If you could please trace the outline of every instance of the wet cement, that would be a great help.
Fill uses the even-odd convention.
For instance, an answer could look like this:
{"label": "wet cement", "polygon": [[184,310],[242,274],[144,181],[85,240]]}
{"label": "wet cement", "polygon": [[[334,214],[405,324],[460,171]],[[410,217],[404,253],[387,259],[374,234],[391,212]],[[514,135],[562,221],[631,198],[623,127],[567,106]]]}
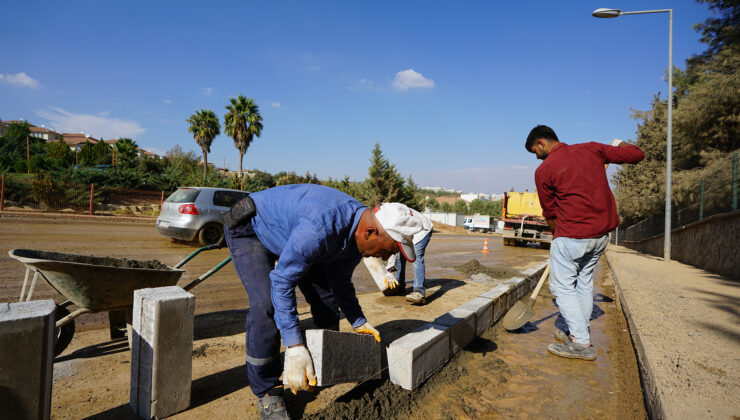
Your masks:
{"label": "wet cement", "polygon": [[591,324],[592,340],[599,353],[595,362],[564,359],[549,354],[545,348],[552,342],[555,328],[566,328],[551,294],[544,287],[536,304],[533,319],[515,333],[508,333],[499,325],[492,327],[470,344],[416,390],[406,391],[385,380],[360,384],[321,411],[305,417],[315,419],[393,418],[430,418],[439,419],[482,418],[618,418],[647,419],[635,358],[625,320],[615,298],[612,280],[606,264],[600,263],[595,272],[595,301]]}
{"label": "wet cement", "polygon": [[34,251],[20,250],[17,254],[26,257],[53,261],[68,262],[118,268],[152,269],[157,270],[171,270],[171,268],[157,260],[140,261],[138,260],[131,260],[124,258],[117,258],[90,256],[62,253],[43,251]]}
{"label": "wet cement", "polygon": [[471,259],[471,260],[461,265],[455,266],[456,270],[470,276],[477,274],[485,274],[496,279],[507,279],[521,274],[520,272],[505,266],[497,266],[491,267],[482,265],[477,259]]}

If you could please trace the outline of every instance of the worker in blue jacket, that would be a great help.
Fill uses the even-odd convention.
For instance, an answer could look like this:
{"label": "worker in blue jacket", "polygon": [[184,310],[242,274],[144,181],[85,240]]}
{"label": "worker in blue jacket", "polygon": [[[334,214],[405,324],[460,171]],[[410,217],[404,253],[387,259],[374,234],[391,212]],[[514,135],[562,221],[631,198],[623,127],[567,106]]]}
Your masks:
{"label": "worker in blue jacket", "polygon": [[[310,389],[316,382],[312,359],[305,345],[297,313],[295,287],[299,288],[310,305],[314,324],[317,328],[338,330],[340,308],[356,333],[371,334],[380,342],[379,333],[364,317],[351,281],[352,273],[362,257],[380,257],[385,259],[400,250],[412,263],[415,259],[412,237],[423,228],[420,222],[405,205],[394,203],[382,204],[374,212],[343,192],[319,185],[299,184],[273,188],[250,194],[257,212],[250,221],[224,231],[234,267],[248,294],[250,307],[246,322],[246,366],[250,387],[258,398],[258,410],[263,419],[289,419],[282,395],[283,385],[294,392]],[[279,357],[281,340],[286,349],[282,370]],[[283,372],[283,383],[278,379]]]}

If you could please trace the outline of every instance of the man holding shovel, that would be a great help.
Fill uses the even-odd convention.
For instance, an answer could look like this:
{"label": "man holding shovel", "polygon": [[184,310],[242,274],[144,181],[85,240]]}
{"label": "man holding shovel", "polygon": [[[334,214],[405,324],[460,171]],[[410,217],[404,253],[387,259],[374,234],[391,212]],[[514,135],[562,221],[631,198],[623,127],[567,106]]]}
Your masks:
{"label": "man holding shovel", "polygon": [[[225,238],[231,254],[234,267],[248,294],[250,307],[246,323],[246,363],[249,385],[258,399],[258,410],[263,419],[289,419],[282,394],[283,384],[294,392],[308,389],[317,383],[311,356],[305,345],[297,313],[295,287],[299,287],[310,305],[315,327],[338,330],[340,308],[356,333],[371,334],[380,342],[379,333],[364,317],[351,281],[352,273],[362,257],[380,257],[385,259],[402,249],[410,259],[414,259],[412,236],[423,228],[405,205],[394,203],[383,204],[376,213],[344,193],[327,187],[310,184],[300,184],[277,187],[254,193],[234,206],[225,216]],[[284,366],[280,365],[280,340],[286,348]]]}
{"label": "man holding shovel", "polygon": [[550,344],[547,351],[558,356],[588,360],[596,360],[596,350],[590,340],[589,323],[593,307],[593,270],[608,242],[608,233],[617,227],[619,223],[615,201],[608,184],[604,165],[611,163],[637,163],[644,158],[643,152],[635,146],[614,139],[611,146],[593,142],[570,145],[560,142],[551,127],[539,125],[531,130],[525,144],[526,149],[544,162],[535,171],[535,181],[543,214],[554,234],[550,255],[550,289],[569,328],[570,334],[557,330],[555,336],[562,344]]}

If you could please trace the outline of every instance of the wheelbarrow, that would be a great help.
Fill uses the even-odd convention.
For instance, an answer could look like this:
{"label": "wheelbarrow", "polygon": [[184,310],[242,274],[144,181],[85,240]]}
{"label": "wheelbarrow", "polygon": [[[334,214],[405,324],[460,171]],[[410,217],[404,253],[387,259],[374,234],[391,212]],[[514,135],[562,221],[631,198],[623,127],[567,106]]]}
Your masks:
{"label": "wheelbarrow", "polygon": [[[26,265],[26,272],[20,296],[19,302],[31,300],[37,280],[40,276],[51,287],[68,300],[56,305],[56,331],[54,351],[56,356],[66,349],[74,334],[75,328],[74,319],[87,313],[109,312],[111,339],[123,337],[125,333],[122,328],[127,327],[129,339],[134,290],[138,289],[171,286],[176,284],[184,272],[181,267],[202,251],[220,249],[221,245],[211,245],[198,249],[171,268],[163,264],[159,267],[149,268],[129,268],[131,261],[104,257],[95,257],[27,249],[14,249],[9,251],[9,256]],[[219,270],[232,260],[230,256],[209,271],[184,286],[184,290],[190,290]],[[78,308],[71,313],[67,308],[74,304]],[[31,272],[35,273],[26,294]]]}

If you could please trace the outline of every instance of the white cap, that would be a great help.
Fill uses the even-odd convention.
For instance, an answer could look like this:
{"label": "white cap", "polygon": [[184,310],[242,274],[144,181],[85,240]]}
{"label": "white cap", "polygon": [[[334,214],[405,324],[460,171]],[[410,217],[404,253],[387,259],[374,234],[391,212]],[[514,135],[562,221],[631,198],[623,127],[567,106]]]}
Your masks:
{"label": "white cap", "polygon": [[398,242],[402,253],[409,262],[414,262],[416,259],[413,243],[413,236],[423,229],[422,223],[411,211],[407,206],[399,203],[384,203],[375,208],[375,216],[385,230],[392,238]]}
{"label": "white cap", "polygon": [[624,142],[620,139],[614,139],[613,141],[612,139],[611,145],[617,147]]}

